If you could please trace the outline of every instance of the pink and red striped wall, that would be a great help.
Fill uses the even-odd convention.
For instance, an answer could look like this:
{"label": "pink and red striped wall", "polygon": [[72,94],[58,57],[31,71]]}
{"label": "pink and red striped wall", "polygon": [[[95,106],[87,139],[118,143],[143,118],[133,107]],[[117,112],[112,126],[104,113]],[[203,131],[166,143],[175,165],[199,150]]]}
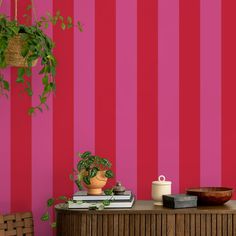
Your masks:
{"label": "pink and red striped wall", "polygon": [[[139,199],[150,199],[151,181],[157,179],[158,175],[163,174],[173,182],[173,192],[183,192],[187,187],[200,186],[231,186],[236,188],[235,178],[236,148],[236,29],[236,2],[232,0],[128,0],[91,0],[47,1],[35,0],[39,16],[60,9],[63,15],[72,15],[83,23],[84,32],[80,33],[76,28],[63,33],[59,28],[50,28],[47,32],[56,42],[56,54],[58,62],[56,95],[49,101],[50,110],[31,118],[27,114],[27,106],[36,102],[37,97],[18,96],[19,87],[14,84],[15,69],[4,70],[5,77],[11,82],[11,92],[8,100],[1,96],[0,101],[0,213],[31,210],[34,212],[36,236],[51,235],[49,226],[40,222],[39,217],[45,209],[46,199],[52,196],[72,194],[75,188],[68,177],[76,160],[76,152],[90,150],[99,155],[109,157],[113,164],[117,179],[135,192]],[[0,11],[9,15],[14,13],[13,1],[4,1]],[[33,69],[32,83],[37,95],[41,87],[37,73],[38,67]],[[23,14],[30,0],[19,1],[19,15]]]}

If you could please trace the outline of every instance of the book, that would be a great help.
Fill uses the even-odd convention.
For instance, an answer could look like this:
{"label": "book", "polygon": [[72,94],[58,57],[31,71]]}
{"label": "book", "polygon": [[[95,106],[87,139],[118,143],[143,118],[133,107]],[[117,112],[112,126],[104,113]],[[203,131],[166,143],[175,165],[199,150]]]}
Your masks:
{"label": "book", "polygon": [[[100,195],[87,195],[87,191],[77,191],[73,196],[73,200],[80,201],[94,201],[105,200],[109,200],[111,197],[111,195],[105,195],[104,192]],[[113,195],[113,200],[130,200],[132,195],[132,192],[128,190],[126,191],[125,191],[123,195]]]}
{"label": "book", "polygon": [[[68,204],[68,208],[71,209],[88,209],[96,207],[99,209],[102,205],[102,201],[84,202],[86,201],[69,201]],[[130,200],[126,201],[122,201],[114,200],[110,201],[110,205],[106,206],[104,206],[105,209],[118,208],[131,208],[133,205],[135,200],[133,196],[132,196]]]}

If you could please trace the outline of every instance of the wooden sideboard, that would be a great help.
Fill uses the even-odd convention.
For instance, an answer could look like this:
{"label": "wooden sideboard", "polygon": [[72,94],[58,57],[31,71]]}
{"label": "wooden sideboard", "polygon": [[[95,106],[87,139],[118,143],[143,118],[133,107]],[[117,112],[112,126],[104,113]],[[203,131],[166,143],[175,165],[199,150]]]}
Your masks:
{"label": "wooden sideboard", "polygon": [[216,235],[229,236],[236,236],[236,201],[232,200],[222,206],[212,207],[204,207],[181,209],[170,209],[159,206],[154,206],[152,201],[136,201],[136,202],[132,209],[113,209],[98,211],[93,211],[73,209],[66,209],[65,205],[61,204],[56,206],[57,220],[57,236],[122,236],[157,236],[162,235],[175,236],[212,236]]}

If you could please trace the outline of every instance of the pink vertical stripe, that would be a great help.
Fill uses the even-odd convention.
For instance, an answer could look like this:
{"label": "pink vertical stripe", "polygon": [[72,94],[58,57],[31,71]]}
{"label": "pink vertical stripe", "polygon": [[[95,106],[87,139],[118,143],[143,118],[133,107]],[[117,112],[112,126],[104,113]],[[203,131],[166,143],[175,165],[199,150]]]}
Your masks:
{"label": "pink vertical stripe", "polygon": [[172,181],[172,191],[176,194],[179,190],[179,1],[173,0],[160,0],[158,7],[158,36],[158,64],[158,79],[158,143],[158,173],[165,175],[167,179]]}
{"label": "pink vertical stripe", "polygon": [[136,193],[137,189],[137,182],[136,178],[137,174],[137,100],[137,0],[120,0],[116,2],[116,122],[116,166],[116,179],[124,184],[128,188]]}
{"label": "pink vertical stripe", "polygon": [[[52,102],[52,97],[50,97],[48,101],[49,110],[47,112],[46,108],[43,113],[38,112],[32,119],[32,208],[34,216],[35,228],[35,235],[45,235],[49,236],[52,235],[49,224],[45,223],[40,220],[40,216],[45,212],[46,208],[46,202],[48,198],[52,197],[52,132],[52,109],[53,111]],[[42,77],[38,75],[41,66],[39,61],[37,65],[32,71],[32,85],[34,93],[32,100],[33,106],[37,105],[39,101],[38,96],[42,91],[41,79]],[[52,1],[47,1],[35,0],[35,6],[37,10],[38,17],[45,15],[47,11],[52,13]],[[49,36],[52,36],[52,29],[50,25],[50,28],[45,31]]]}
{"label": "pink vertical stripe", "polygon": [[94,152],[95,146],[95,99],[95,30],[95,0],[86,1],[82,0],[74,0],[74,17],[75,21],[80,20],[83,26],[83,33],[79,32],[78,28],[74,28],[74,59],[75,63],[74,70],[74,141],[75,163],[78,160],[76,156],[76,152],[81,152],[89,150]]}
{"label": "pink vertical stripe", "polygon": [[[8,93],[8,98],[4,97],[5,96],[0,96],[0,107],[1,111],[0,120],[0,194],[0,214],[7,213],[9,212],[10,208],[10,166],[11,154],[10,149],[11,151],[10,144],[10,121],[11,123],[10,116],[10,93]],[[10,1],[3,1],[3,3],[1,7],[1,13],[3,13],[9,16],[10,14]],[[9,69],[0,70],[4,77],[4,78],[8,80],[9,84],[10,82],[10,71]]]}
{"label": "pink vertical stripe", "polygon": [[200,115],[201,115],[201,139],[201,186],[221,186],[221,0],[201,0],[201,40],[201,51],[200,49],[201,57],[201,93],[200,97],[201,107]]}

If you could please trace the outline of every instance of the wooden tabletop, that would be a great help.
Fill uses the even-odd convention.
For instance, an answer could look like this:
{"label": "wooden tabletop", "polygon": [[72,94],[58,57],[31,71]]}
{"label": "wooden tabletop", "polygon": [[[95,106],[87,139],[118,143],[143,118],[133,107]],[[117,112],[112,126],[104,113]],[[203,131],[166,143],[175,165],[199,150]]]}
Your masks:
{"label": "wooden tabletop", "polygon": [[148,214],[177,214],[181,213],[192,214],[203,214],[216,213],[214,214],[221,213],[227,213],[225,214],[231,213],[235,213],[236,215],[236,200],[232,200],[228,202],[221,206],[202,206],[195,208],[173,209],[166,208],[161,206],[154,206],[153,201],[149,201],[137,200],[132,208],[126,209],[112,209],[98,210],[76,209],[68,209],[66,204],[59,204],[55,206],[55,208],[58,213],[63,211],[63,213],[67,213],[65,212],[78,214],[82,213],[83,215],[86,211],[86,214],[115,214],[119,213],[124,214],[141,214],[139,213]]}

